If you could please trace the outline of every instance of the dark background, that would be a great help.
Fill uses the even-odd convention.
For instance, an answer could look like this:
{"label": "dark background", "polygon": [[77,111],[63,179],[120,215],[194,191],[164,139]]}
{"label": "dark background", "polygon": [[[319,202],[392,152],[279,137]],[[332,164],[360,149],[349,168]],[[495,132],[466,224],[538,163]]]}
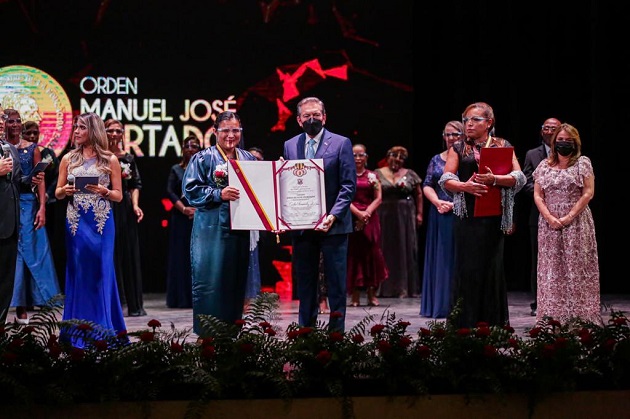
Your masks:
{"label": "dark background", "polygon": [[[460,118],[464,108],[473,101],[487,101],[495,110],[497,135],[513,143],[522,164],[526,151],[539,144],[540,124],[550,116],[573,124],[580,130],[584,154],[592,159],[596,177],[596,192],[592,204],[599,246],[602,292],[630,292],[619,253],[624,235],[626,213],[620,203],[625,177],[617,176],[623,154],[629,110],[627,105],[628,81],[625,11],[617,2],[579,1],[563,6],[548,2],[445,1],[429,2],[364,0],[278,1],[231,0],[207,1],[72,0],[63,2],[0,0],[4,39],[0,55],[0,66],[23,64],[36,67],[52,75],[64,86],[75,109],[79,108],[78,80],[85,75],[139,77],[142,97],[164,98],[179,105],[184,98],[221,98],[237,93],[246,146],[261,146],[269,160],[281,155],[283,141],[300,132],[293,114],[287,122],[287,131],[270,131],[277,117],[273,93],[278,84],[276,68],[288,69],[317,57],[325,68],[349,64],[348,80],[313,80],[300,86],[302,95],[316,95],[326,102],[328,129],[367,145],[372,169],[392,145],[404,145],[411,154],[407,165],[423,177],[430,157],[442,150],[441,131],[446,121]],[[180,159],[173,153],[163,158],[140,158],[138,162],[145,185],[140,199],[147,218],[140,224],[145,292],[164,292],[167,231],[160,224],[169,217],[162,205],[169,168]],[[527,206],[519,203],[517,233],[507,239],[506,262],[510,290],[529,290],[529,253],[526,218]],[[420,229],[420,261],[424,253],[424,228]],[[299,98],[285,103],[292,112]],[[613,154],[604,152],[614,146]]]}

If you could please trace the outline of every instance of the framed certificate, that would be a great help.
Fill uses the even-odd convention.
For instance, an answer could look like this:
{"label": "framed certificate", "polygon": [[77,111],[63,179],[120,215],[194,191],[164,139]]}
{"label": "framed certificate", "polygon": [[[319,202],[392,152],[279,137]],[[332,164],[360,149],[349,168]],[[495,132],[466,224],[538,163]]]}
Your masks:
{"label": "framed certificate", "polygon": [[267,230],[271,231],[309,229],[317,228],[326,216],[326,209],[323,159],[306,159],[304,160],[272,161],[248,161],[230,160],[228,166],[228,184],[237,187],[241,193],[240,199],[230,202],[231,228],[238,230]]}

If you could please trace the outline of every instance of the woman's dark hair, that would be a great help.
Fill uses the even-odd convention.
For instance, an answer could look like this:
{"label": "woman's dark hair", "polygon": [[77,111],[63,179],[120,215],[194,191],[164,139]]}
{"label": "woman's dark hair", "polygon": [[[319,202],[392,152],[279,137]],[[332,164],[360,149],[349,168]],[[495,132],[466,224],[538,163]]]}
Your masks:
{"label": "woman's dark hair", "polygon": [[239,123],[239,127],[241,124],[241,120],[239,116],[236,112],[230,111],[224,111],[217,115],[217,116],[214,123],[214,129],[218,129],[220,123],[224,121],[234,119],[238,121]]}

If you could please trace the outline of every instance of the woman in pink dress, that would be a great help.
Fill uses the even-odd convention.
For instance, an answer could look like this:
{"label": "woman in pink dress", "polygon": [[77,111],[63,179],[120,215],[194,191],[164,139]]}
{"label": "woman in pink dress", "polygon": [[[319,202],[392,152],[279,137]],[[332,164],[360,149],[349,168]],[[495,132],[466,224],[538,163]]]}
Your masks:
{"label": "woman in pink dress", "polygon": [[571,125],[563,123],[555,132],[551,140],[551,149],[548,159],[542,160],[533,173],[534,183],[534,200],[540,212],[538,232],[537,303],[537,322],[549,317],[562,322],[568,322],[576,319],[602,324],[600,312],[600,281],[597,246],[594,223],[591,211],[588,205],[594,194],[594,174],[590,159],[581,154],[581,140],[577,129]]}
{"label": "woman in pink dress", "polygon": [[379,306],[376,296],[376,290],[387,277],[388,273],[380,245],[381,228],[379,218],[376,210],[382,202],[380,184],[375,173],[367,169],[366,165],[368,157],[365,145],[357,144],[352,147],[357,173],[357,187],[355,196],[350,208],[353,217],[354,227],[354,232],[349,235],[348,249],[347,288],[351,296],[351,306],[356,307],[360,305],[359,299],[361,290],[366,289],[369,306]]}

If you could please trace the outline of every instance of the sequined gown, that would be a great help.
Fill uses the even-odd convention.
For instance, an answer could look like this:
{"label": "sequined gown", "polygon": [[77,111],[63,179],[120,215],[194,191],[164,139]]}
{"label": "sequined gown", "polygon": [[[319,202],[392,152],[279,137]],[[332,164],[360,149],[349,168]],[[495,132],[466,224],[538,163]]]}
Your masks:
{"label": "sequined gown", "polygon": [[[537,322],[545,316],[550,316],[564,323],[574,317],[578,317],[583,320],[601,324],[600,307],[600,281],[597,246],[594,222],[590,208],[586,206],[573,220],[568,226],[560,230],[553,230],[540,215],[538,226],[538,254],[537,283],[538,288],[537,301]],[[593,170],[590,158],[581,155],[576,164],[566,169],[557,169],[550,166],[544,159],[533,173],[534,180],[543,189],[545,204],[552,214],[558,217],[565,216],[580,198],[584,184],[584,178],[593,176]]]}
{"label": "sequined gown", "polygon": [[[13,294],[11,305],[15,307],[43,306],[53,297],[61,293],[51,251],[46,228],[35,229],[34,221],[39,208],[39,202],[37,196],[31,189],[30,185],[20,185],[20,217],[18,247],[18,253]],[[33,143],[25,148],[19,148],[18,151],[22,173],[29,174],[34,166],[34,152],[37,145]],[[48,224],[54,220],[47,220]]]}
{"label": "sequined gown", "polygon": [[[380,219],[377,211],[370,219],[363,229],[359,231],[355,231],[349,235],[348,248],[347,281],[347,290],[350,295],[354,288],[372,287],[376,288],[387,279],[388,273],[383,254],[380,247],[381,233]],[[374,185],[368,181],[368,176],[373,171],[365,170],[361,175],[357,175],[357,188],[353,203],[359,210],[365,210],[374,200],[375,192]]]}
{"label": "sequined gown", "polygon": [[410,169],[403,179],[405,184],[393,185],[381,172],[379,168],[375,170],[381,184],[382,190],[382,203],[378,209],[382,232],[381,237],[381,247],[389,274],[388,279],[382,283],[379,292],[380,297],[411,297],[420,295],[420,277],[419,270],[416,215],[415,188],[421,184],[422,180],[417,173]]}
{"label": "sequined gown", "polygon": [[[96,194],[75,194],[68,202],[66,216],[66,241],[67,255],[65,297],[63,320],[78,319],[91,321],[100,325],[114,334],[126,329],[119,297],[114,266],[114,250],[115,228],[111,205],[111,201],[103,198]],[[106,186],[110,184],[109,175],[100,173],[95,166],[96,158],[86,160],[83,166],[71,169],[74,176],[84,175],[99,176],[99,184]],[[86,343],[79,337],[72,337],[72,345],[82,348]]]}
{"label": "sequined gown", "polygon": [[[453,212],[440,214],[435,206],[429,204],[428,218],[425,224],[427,229],[426,234],[422,287],[421,306],[420,315],[435,318],[446,318],[451,310],[451,286],[453,267],[454,250],[453,237]],[[434,189],[439,199],[446,201],[453,201],[451,197],[437,184],[444,170],[445,162],[438,153],[430,161],[425,178],[423,182],[423,187],[428,186]]]}

